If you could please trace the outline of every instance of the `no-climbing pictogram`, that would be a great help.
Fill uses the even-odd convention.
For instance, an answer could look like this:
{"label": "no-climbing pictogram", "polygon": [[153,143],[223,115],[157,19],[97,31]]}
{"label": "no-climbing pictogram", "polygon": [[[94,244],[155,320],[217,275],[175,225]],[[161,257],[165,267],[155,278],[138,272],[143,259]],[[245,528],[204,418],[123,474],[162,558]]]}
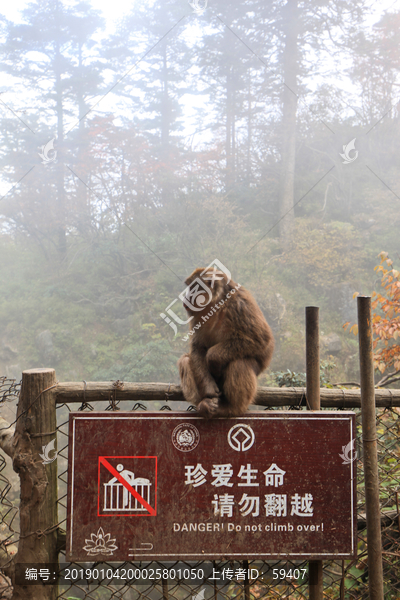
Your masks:
{"label": "no-climbing pictogram", "polygon": [[98,516],[156,516],[157,478],[157,457],[114,456],[114,457],[99,456],[98,469]]}

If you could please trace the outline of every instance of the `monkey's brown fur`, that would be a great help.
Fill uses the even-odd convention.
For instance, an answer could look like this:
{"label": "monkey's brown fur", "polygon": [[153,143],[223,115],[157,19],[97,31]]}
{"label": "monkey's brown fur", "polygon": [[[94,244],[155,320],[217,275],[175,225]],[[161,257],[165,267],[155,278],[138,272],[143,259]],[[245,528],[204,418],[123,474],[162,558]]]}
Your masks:
{"label": "monkey's brown fur", "polygon": [[194,317],[190,322],[190,327],[195,330],[191,340],[190,351],[179,359],[178,364],[184,397],[190,403],[196,405],[201,416],[206,417],[230,417],[243,415],[254,400],[257,388],[257,377],[270,363],[274,347],[274,340],[272,332],[261,311],[250,292],[231,280],[222,271],[217,271],[218,279],[212,284],[207,277],[216,273],[211,270],[201,275],[205,268],[197,268],[184,282],[189,286],[198,277],[212,294],[212,300],[204,307],[204,295],[198,294],[191,302],[198,310],[193,310],[184,303],[186,311]]}

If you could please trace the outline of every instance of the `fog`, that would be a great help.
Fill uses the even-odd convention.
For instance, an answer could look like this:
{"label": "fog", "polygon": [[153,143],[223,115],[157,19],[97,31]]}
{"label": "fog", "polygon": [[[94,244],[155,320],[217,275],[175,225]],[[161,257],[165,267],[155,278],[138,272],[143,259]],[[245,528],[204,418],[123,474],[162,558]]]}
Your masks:
{"label": "fog", "polygon": [[104,380],[179,382],[176,359],[188,349],[186,316],[179,298],[190,272],[218,260],[232,275],[234,281],[251,290],[274,332],[276,348],[271,368],[259,378],[260,385],[276,385],[279,371],[304,372],[304,307],[320,306],[321,360],[331,382],[358,381],[358,340],[349,329],[356,320],[356,293],[368,294],[382,290],[379,252],[386,251],[394,266],[399,265],[400,3],[336,0],[236,1],[228,3],[217,0],[117,2],[42,2],[16,2],[3,9],[1,31],[0,105],[1,130],[0,219],[0,373],[19,380],[23,369],[54,366],[59,381]]}

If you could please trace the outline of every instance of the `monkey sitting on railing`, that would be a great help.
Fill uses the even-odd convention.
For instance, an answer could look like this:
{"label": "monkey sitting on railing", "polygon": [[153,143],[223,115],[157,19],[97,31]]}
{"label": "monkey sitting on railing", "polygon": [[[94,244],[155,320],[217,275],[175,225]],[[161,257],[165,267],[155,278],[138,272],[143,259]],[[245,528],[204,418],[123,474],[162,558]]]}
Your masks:
{"label": "monkey sitting on railing", "polygon": [[240,285],[229,279],[226,273],[210,268],[209,270],[198,268],[184,281],[188,285],[184,299],[185,310],[194,318],[190,322],[191,347],[189,353],[182,356],[178,362],[183,393],[186,400],[196,406],[201,416],[208,418],[215,417],[230,417],[243,415],[256,396],[257,386],[257,377],[270,363],[274,347],[274,340],[271,329],[251,293]]}

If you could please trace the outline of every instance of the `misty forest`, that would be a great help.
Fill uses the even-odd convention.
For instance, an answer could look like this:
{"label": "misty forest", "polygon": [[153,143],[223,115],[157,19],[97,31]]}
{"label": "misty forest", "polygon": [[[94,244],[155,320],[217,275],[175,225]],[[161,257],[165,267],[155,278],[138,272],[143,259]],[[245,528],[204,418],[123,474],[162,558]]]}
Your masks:
{"label": "misty forest", "polygon": [[[271,368],[259,378],[260,385],[304,385],[304,307],[320,306],[322,383],[359,382],[355,294],[374,295],[376,382],[395,381],[400,370],[398,331],[400,192],[400,6],[363,0],[254,0],[229,3],[218,0],[160,0],[127,3],[125,16],[110,26],[97,3],[42,0],[25,5],[18,20],[3,16],[1,24],[0,329],[0,372],[19,381],[23,369],[54,366],[59,381],[108,380],[178,382],[177,358],[188,349],[186,317],[179,295],[190,272],[217,259],[231,272],[233,280],[252,291],[275,335],[276,348]],[[167,310],[172,310],[178,319],[168,323]]]}

